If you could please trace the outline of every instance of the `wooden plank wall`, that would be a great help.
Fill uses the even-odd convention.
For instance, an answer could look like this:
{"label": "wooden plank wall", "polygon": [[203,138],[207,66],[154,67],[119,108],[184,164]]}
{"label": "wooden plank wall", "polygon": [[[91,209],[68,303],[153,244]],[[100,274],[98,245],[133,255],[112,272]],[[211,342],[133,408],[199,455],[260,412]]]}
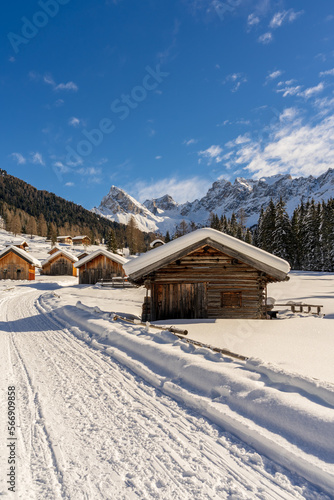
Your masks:
{"label": "wooden plank wall", "polygon": [[96,258],[85,264],[79,268],[79,284],[96,284],[98,280],[104,279],[109,281],[112,277],[121,276],[125,276],[122,264],[115,262],[103,255],[101,255],[96,257]]}
{"label": "wooden plank wall", "polygon": [[72,261],[63,255],[59,255],[59,256],[55,258],[52,262],[49,262],[42,267],[42,274],[55,276],[58,275],[67,275],[72,276],[77,274],[73,274],[73,265]]}
{"label": "wooden plank wall", "polygon": [[[151,275],[151,306],[152,320],[163,319],[167,317],[159,318],[159,314],[166,316],[167,311],[171,318],[190,317],[181,315],[186,313],[187,307],[182,302],[192,300],[197,304],[199,317],[218,318],[259,318],[263,316],[264,291],[266,284],[266,279],[261,272],[210,247],[206,246],[162,268]],[[242,307],[222,307],[222,292],[242,292]],[[191,299],[187,298],[187,288],[174,288],[172,293],[171,285],[191,284],[207,284],[201,288],[193,288],[192,293],[202,296]],[[171,307],[171,292],[174,297]],[[165,285],[169,286],[168,291]]]}
{"label": "wooden plank wall", "polygon": [[[29,271],[32,267],[29,263],[19,256],[13,252],[10,252],[3,257],[0,261],[0,279],[25,280],[29,280]],[[30,271],[30,276],[32,274]]]}

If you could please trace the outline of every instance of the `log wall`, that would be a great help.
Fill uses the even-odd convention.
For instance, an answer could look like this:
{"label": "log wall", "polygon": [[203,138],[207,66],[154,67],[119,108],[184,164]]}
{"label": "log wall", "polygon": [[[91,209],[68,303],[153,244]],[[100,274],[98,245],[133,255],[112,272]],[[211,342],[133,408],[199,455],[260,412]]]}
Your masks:
{"label": "log wall", "polygon": [[113,261],[104,255],[100,255],[95,258],[87,263],[83,265],[79,269],[79,284],[95,284],[102,279],[107,280],[111,280],[111,278],[118,276],[125,276],[124,270],[122,265],[118,263]]}
{"label": "log wall", "polygon": [[157,270],[148,277],[151,281],[151,320],[174,318],[259,318],[263,317],[264,307],[264,292],[266,285],[266,279],[261,272],[210,247],[206,246],[172,263]]}

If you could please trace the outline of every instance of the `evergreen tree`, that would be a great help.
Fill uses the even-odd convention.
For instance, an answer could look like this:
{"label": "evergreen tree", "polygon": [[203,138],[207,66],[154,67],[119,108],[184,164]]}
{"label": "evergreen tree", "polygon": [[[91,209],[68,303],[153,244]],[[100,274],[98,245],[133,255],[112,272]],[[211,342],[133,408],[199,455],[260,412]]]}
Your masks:
{"label": "evergreen tree", "polygon": [[117,251],[118,247],[115,233],[113,229],[111,229],[107,238],[106,245],[107,243],[107,250],[113,253],[117,253]]}
{"label": "evergreen tree", "polygon": [[272,234],[272,253],[277,256],[286,260],[290,261],[291,255],[291,239],[292,241],[291,223],[288,215],[286,211],[284,202],[281,197],[279,201],[275,207],[275,228]]}
{"label": "evergreen tree", "polygon": [[167,231],[165,237],[165,243],[167,243],[171,241],[170,235],[169,231]]}

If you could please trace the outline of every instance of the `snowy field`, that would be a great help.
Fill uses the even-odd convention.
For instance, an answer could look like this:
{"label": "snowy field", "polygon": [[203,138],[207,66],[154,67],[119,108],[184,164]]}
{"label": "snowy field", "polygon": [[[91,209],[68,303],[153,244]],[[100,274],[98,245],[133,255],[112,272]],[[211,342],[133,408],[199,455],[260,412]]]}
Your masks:
{"label": "snowy field", "polygon": [[[189,331],[188,337],[248,356],[249,360],[239,361],[200,347],[195,347],[169,333],[143,325],[114,320],[114,313],[140,315],[144,289],[109,289],[96,286],[78,286],[76,277],[51,278],[38,276],[35,282],[0,281],[1,389],[2,407],[6,405],[7,386],[15,385],[17,392],[17,499],[177,499],[334,499],[334,372],[332,359],[334,352],[334,276],[327,273],[292,273],[290,282],[271,285],[269,294],[281,303],[291,300],[323,305],[324,318],[314,317],[306,314],[294,316],[286,310],[275,320],[252,321],[242,320],[195,321],[181,325]],[[8,469],[6,439],[0,441],[1,472],[0,495],[8,495],[5,473]],[[31,244],[31,253],[42,261],[51,246],[37,237]],[[1,436],[7,436],[6,419],[2,411]]]}

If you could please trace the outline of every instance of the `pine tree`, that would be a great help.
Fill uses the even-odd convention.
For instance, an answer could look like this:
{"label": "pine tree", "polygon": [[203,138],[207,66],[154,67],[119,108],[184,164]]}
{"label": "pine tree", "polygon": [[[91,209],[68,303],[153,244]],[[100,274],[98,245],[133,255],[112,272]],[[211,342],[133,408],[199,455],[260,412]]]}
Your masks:
{"label": "pine tree", "polygon": [[276,208],[274,203],[272,199],[271,199],[268,206],[261,216],[258,228],[258,246],[263,249],[272,254],[273,246],[273,234],[275,230],[276,212]]}
{"label": "pine tree", "polygon": [[165,243],[167,243],[171,241],[170,235],[169,231],[167,231],[165,237]]}
{"label": "pine tree", "polygon": [[40,236],[46,237],[47,235],[47,226],[45,218],[43,214],[41,213],[39,214],[37,225],[37,234]]}
{"label": "pine tree", "polygon": [[107,250],[113,253],[117,253],[117,251],[118,247],[115,233],[113,229],[111,229],[107,238],[107,243],[106,241],[107,246]]}
{"label": "pine tree", "polygon": [[291,257],[291,241],[292,237],[291,224],[289,217],[286,210],[284,202],[281,197],[279,201],[275,207],[275,228],[272,234],[272,248],[271,250],[273,254],[281,258],[289,261]]}

